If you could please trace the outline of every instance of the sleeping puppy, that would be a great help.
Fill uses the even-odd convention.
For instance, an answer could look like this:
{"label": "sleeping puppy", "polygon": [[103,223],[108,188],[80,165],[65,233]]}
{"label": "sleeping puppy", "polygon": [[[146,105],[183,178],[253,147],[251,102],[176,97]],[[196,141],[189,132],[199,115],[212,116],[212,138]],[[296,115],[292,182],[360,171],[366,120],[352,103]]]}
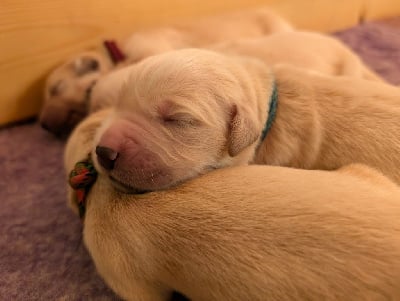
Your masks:
{"label": "sleeping puppy", "polygon": [[[362,166],[352,165],[335,172],[299,170],[273,166],[241,166],[214,171],[169,190],[137,195],[120,193],[105,174],[100,174],[88,195],[83,230],[84,242],[91,255],[99,273],[113,290],[125,300],[146,301],[169,300],[172,291],[179,291],[193,301],[228,301],[343,300],[400,300],[400,189],[377,171]],[[85,158],[93,147],[93,138],[107,111],[90,116],[76,128],[66,147],[65,168],[70,171],[76,162]],[[70,201],[75,197],[70,190]]]}
{"label": "sleeping puppy", "polygon": [[192,47],[196,48],[217,43],[229,41],[235,41],[242,38],[251,38],[267,36],[271,34],[285,32],[291,32],[295,29],[285,20],[266,7],[251,9],[222,14],[212,17],[198,19],[194,22],[181,23],[171,26],[138,31],[129,37],[123,46],[127,55],[129,62],[135,63],[149,56],[177,49]]}
{"label": "sleeping puppy", "polygon": [[183,23],[172,26],[150,29],[136,32],[122,44],[122,49],[128,59],[115,67],[108,57],[100,52],[90,52],[77,55],[53,71],[48,78],[45,87],[44,104],[39,118],[42,127],[56,134],[68,133],[88,112],[88,101],[91,89],[96,81],[106,73],[139,61],[149,56],[171,50],[188,47],[201,47],[214,43],[233,40],[245,37],[256,37],[278,32],[293,31],[292,26],[282,18],[266,8],[258,8],[200,19],[189,23]]}
{"label": "sleeping puppy", "polygon": [[40,114],[39,120],[43,128],[56,134],[63,134],[73,127],[86,116],[90,105],[90,97],[92,89],[97,81],[111,70],[112,66],[111,62],[101,55],[95,52],[86,52],[69,60],[51,73],[46,82],[45,95],[44,94],[45,101]]}
{"label": "sleeping puppy", "polygon": [[104,123],[96,139],[97,147],[95,160],[99,169],[110,176],[113,181],[127,190],[139,192],[165,189],[212,170],[229,166],[253,163],[286,166],[299,168],[332,170],[351,163],[363,163],[373,166],[399,183],[400,179],[400,89],[383,83],[354,78],[326,76],[305,70],[282,66],[272,70],[262,61],[251,58],[225,55],[210,51],[197,49],[185,49],[151,57],[130,68],[130,73],[120,92],[113,114]]}
{"label": "sleeping puppy", "polygon": [[215,50],[227,54],[239,54],[258,58],[268,64],[287,63],[295,66],[313,70],[330,75],[342,75],[379,81],[384,80],[363,63],[359,56],[348,47],[336,38],[314,32],[298,31],[288,32],[276,33],[266,37],[225,42],[210,47],[211,50]]}
{"label": "sleeping puppy", "polygon": [[[337,39],[317,33],[294,31],[292,32],[277,33],[265,37],[253,39],[247,39],[222,43],[207,48],[226,54],[234,54],[250,56],[261,60],[268,65],[274,65],[284,63],[299,67],[313,70],[330,75],[344,75],[378,81],[384,81],[365,65],[357,55]],[[122,85],[127,79],[129,75],[129,68],[124,68],[103,77],[94,88],[90,100],[89,112],[93,112],[103,108],[111,106],[118,101],[118,96]]]}

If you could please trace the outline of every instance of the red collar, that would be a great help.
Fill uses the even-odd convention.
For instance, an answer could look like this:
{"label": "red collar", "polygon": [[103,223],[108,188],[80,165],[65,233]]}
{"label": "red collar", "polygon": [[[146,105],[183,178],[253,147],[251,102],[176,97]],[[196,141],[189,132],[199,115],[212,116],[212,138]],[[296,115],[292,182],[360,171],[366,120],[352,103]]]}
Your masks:
{"label": "red collar", "polygon": [[126,58],[122,51],[120,49],[117,44],[114,40],[105,40],[103,43],[111,59],[115,65],[125,60]]}

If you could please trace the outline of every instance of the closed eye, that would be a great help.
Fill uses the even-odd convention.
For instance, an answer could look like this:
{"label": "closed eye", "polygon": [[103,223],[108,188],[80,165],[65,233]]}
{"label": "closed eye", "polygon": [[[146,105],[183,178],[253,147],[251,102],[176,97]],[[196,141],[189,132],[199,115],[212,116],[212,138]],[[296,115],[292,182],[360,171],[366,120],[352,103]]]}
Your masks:
{"label": "closed eye", "polygon": [[197,120],[190,115],[185,113],[177,113],[179,114],[175,114],[167,116],[163,116],[162,119],[163,123],[168,126],[191,127],[195,127],[199,125],[200,125],[200,121]]}

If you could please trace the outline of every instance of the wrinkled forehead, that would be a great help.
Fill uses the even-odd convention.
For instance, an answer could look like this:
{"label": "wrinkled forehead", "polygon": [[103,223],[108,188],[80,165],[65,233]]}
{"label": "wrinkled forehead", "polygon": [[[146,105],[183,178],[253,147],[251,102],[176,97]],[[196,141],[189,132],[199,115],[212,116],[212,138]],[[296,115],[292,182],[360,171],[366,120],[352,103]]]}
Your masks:
{"label": "wrinkled forehead", "polygon": [[199,102],[207,102],[217,98],[221,91],[229,84],[233,84],[235,80],[231,76],[224,66],[222,66],[218,60],[207,57],[191,55],[185,53],[175,52],[172,54],[155,56],[145,60],[134,67],[127,78],[121,90],[119,102],[116,106],[121,108],[128,107],[133,105],[138,106],[142,105],[147,106],[151,106],[158,105],[162,102],[166,101],[182,106],[192,105]]}

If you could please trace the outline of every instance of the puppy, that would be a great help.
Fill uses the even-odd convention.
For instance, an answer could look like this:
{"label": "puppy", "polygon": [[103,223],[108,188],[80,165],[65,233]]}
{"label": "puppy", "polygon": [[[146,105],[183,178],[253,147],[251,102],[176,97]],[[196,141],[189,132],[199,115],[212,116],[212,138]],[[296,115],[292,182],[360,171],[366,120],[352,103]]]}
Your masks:
{"label": "puppy", "polygon": [[[293,32],[276,33],[269,36],[255,39],[249,39],[227,42],[214,45],[208,48],[226,54],[246,55],[257,58],[270,65],[274,65],[284,63],[299,67],[313,70],[330,75],[343,75],[379,81],[384,81],[362,62],[360,58],[341,42],[334,38],[317,33],[293,31]],[[129,75],[129,68],[124,68],[103,77],[94,88],[91,96],[89,112],[93,112],[103,108],[111,106],[118,101],[118,97],[122,85],[127,79]],[[293,45],[297,45],[295,51],[293,51]]]}
{"label": "puppy", "polygon": [[151,57],[130,68],[130,74],[122,89],[112,115],[103,125],[97,137],[97,167],[129,191],[150,191],[168,188],[212,170],[229,166],[253,163],[286,166],[299,168],[332,170],[351,163],[370,164],[399,183],[400,179],[400,122],[400,89],[384,83],[354,78],[325,76],[317,73],[285,66],[277,67],[273,71],[262,61],[251,58],[225,55],[210,51],[197,49],[185,49]]}
{"label": "puppy", "polygon": [[174,49],[189,47],[203,47],[210,44],[225,41],[233,40],[245,37],[256,37],[278,32],[293,31],[292,26],[280,17],[266,8],[248,10],[201,19],[188,23],[183,23],[173,26],[150,29],[136,32],[122,44],[122,49],[128,59],[124,63],[113,66],[109,58],[101,53],[92,52],[80,54],[71,59],[53,71],[48,78],[45,87],[45,94],[43,107],[39,120],[44,128],[56,134],[68,133],[88,112],[88,101],[91,89],[96,81],[106,73],[139,61],[146,57]]}
{"label": "puppy", "polygon": [[313,70],[330,75],[342,75],[368,79],[378,81],[384,80],[363,63],[359,57],[353,51],[340,41],[332,37],[318,33],[312,32],[293,31],[289,32],[276,33],[269,36],[255,39],[248,39],[226,42],[218,44],[209,48],[226,54],[238,54],[255,57],[260,59],[266,63],[272,65],[280,63],[287,63],[299,67]]}
{"label": "puppy", "polygon": [[[345,300],[400,300],[400,189],[377,171],[353,164],[335,172],[299,170],[279,167],[257,166],[242,166],[214,171],[172,189],[139,195],[124,194],[117,190],[107,176],[101,173],[88,195],[83,232],[84,242],[91,255],[99,273],[113,290],[126,300],[145,301],[168,300],[172,291],[179,291],[193,301],[226,301]],[[91,116],[76,128],[66,147],[65,164],[67,170],[71,170],[76,162],[85,158],[93,147],[93,136],[103,120],[105,111]]]}
{"label": "puppy", "polygon": [[87,115],[88,110],[90,103],[90,96],[92,88],[98,80],[111,70],[112,66],[111,62],[103,56],[95,52],[85,52],[77,57],[69,60],[50,74],[46,81],[46,87],[44,93],[44,103],[39,118],[39,120],[43,128],[56,134],[62,134],[72,128]]}
{"label": "puppy", "polygon": [[266,7],[260,7],[262,8],[252,9],[222,14],[212,17],[198,19],[194,22],[178,23],[172,26],[150,29],[137,32],[130,36],[123,46],[130,62],[137,62],[149,56],[177,49],[192,47],[201,47],[227,41],[234,41],[242,38],[261,37],[276,33],[287,32],[291,32],[295,29],[289,23]]}

